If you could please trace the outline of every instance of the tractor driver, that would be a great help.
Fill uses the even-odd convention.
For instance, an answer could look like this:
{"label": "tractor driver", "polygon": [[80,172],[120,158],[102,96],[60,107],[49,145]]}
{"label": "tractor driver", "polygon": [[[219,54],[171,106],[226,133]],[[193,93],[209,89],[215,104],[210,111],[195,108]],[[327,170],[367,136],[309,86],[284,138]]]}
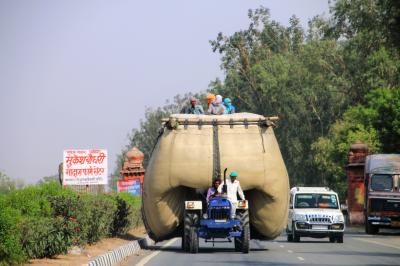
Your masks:
{"label": "tractor driver", "polygon": [[211,197],[215,197],[220,195],[219,191],[218,193],[218,188],[220,185],[221,184],[221,180],[219,179],[215,179],[213,182],[212,187],[209,188],[207,192],[207,195],[206,200],[207,198],[207,203],[209,202]]}
{"label": "tractor driver", "polygon": [[[230,180],[227,180],[227,197],[229,201],[230,201],[232,206],[231,211],[231,218],[234,219],[236,214],[237,202],[238,204],[237,194],[239,194],[239,196],[242,200],[246,200],[242,189],[238,180],[236,180],[238,174],[235,170],[230,173]],[[218,188],[218,192],[221,193],[223,188],[224,182],[222,182]]]}

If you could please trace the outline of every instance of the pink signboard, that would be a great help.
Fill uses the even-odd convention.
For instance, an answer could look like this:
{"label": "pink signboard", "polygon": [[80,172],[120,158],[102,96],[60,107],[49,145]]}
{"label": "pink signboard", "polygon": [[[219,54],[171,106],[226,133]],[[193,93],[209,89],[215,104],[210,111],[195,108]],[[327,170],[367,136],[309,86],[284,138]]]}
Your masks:
{"label": "pink signboard", "polygon": [[63,185],[86,185],[97,184],[95,185],[103,184],[103,185],[108,183],[107,172],[108,172],[107,161],[108,159],[107,150],[102,149],[94,150],[79,150],[72,149],[68,150],[64,150],[63,155]]}

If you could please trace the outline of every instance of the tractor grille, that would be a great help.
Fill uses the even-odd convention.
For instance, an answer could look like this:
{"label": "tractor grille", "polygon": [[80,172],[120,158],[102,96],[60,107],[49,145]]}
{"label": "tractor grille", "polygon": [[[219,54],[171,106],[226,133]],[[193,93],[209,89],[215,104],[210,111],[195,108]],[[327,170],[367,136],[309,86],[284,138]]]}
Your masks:
{"label": "tractor grille", "polygon": [[229,219],[229,214],[230,214],[229,210],[223,209],[214,209],[210,210],[210,219],[222,220],[223,219]]}
{"label": "tractor grille", "polygon": [[316,223],[331,223],[332,219],[331,220],[331,216],[327,215],[307,215],[307,219],[309,222]]}

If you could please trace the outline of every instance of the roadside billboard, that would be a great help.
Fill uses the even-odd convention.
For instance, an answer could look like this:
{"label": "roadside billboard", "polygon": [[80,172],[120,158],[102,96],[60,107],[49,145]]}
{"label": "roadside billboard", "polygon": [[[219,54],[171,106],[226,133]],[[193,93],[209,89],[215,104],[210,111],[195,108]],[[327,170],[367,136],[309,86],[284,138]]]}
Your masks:
{"label": "roadside billboard", "polygon": [[103,149],[91,150],[84,150],[70,149],[68,150],[64,150],[63,155],[63,185],[104,185],[108,183],[108,165],[107,163],[108,159],[107,150]]}
{"label": "roadside billboard", "polygon": [[118,182],[117,191],[120,192],[126,192],[130,193],[134,195],[141,195],[141,184],[139,179],[134,179],[136,180],[119,180]]}

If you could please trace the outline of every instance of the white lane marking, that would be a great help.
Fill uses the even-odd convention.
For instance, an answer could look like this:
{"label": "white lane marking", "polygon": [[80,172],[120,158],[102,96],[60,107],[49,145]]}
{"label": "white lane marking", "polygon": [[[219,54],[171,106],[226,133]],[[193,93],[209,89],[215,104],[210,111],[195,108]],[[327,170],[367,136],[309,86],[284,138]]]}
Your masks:
{"label": "white lane marking", "polygon": [[383,246],[392,248],[396,249],[400,249],[400,247],[398,246],[396,246],[388,244],[382,243],[372,240],[368,239],[354,238],[353,239],[366,242],[374,244]]}
{"label": "white lane marking", "polygon": [[177,239],[172,239],[168,242],[159,248],[161,249],[157,251],[152,253],[145,257],[136,264],[136,266],[142,266],[149,262],[152,258],[158,255],[161,251],[163,249],[173,244]]}
{"label": "white lane marking", "polygon": [[300,261],[304,261],[305,259],[301,257],[297,257]]}
{"label": "white lane marking", "polygon": [[284,248],[284,245],[280,245],[280,248]]}
{"label": "white lane marking", "polygon": [[292,250],[288,250],[289,253],[293,253],[293,251]]}

